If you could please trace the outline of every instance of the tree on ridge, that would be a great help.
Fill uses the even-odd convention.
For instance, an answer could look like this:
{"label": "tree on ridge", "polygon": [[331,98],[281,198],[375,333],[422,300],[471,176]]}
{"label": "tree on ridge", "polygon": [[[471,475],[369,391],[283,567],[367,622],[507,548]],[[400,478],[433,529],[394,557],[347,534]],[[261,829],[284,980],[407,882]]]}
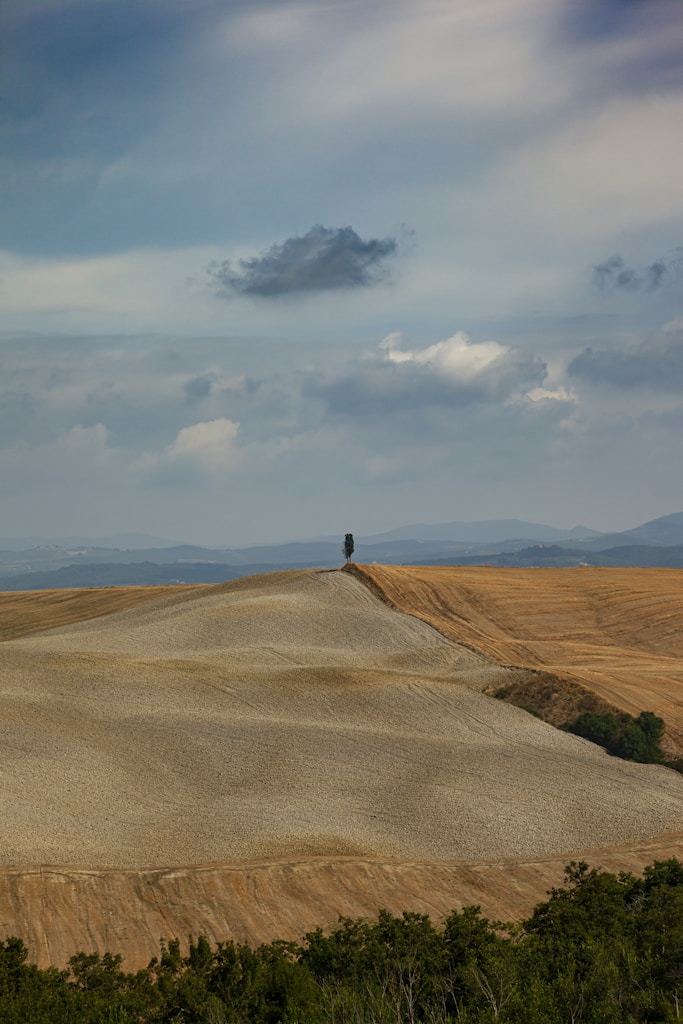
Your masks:
{"label": "tree on ridge", "polygon": [[354,541],[352,533],[346,533],[344,542],[343,553],[346,561],[348,562],[351,558],[353,554],[354,550]]}

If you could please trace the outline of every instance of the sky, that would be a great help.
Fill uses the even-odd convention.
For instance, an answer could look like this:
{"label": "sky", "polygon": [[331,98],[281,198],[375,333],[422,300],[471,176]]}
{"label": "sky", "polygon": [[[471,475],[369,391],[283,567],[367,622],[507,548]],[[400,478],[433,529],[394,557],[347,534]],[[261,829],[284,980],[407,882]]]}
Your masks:
{"label": "sky", "polygon": [[235,545],[356,532],[360,536],[410,523],[515,517],[565,527],[624,529],[683,508],[683,0],[78,0],[4,0],[0,19],[0,536],[92,536],[137,530],[199,544]]}

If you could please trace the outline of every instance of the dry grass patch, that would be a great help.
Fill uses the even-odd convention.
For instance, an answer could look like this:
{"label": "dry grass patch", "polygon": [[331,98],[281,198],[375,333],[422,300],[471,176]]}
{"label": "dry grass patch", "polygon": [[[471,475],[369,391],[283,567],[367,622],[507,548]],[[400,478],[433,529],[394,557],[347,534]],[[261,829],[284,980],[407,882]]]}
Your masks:
{"label": "dry grass patch", "polygon": [[486,688],[485,692],[499,700],[503,700],[539,717],[544,721],[556,727],[560,727],[572,722],[580,715],[586,712],[601,714],[618,714],[619,710],[579,684],[542,671],[519,669],[510,669],[505,682]]}

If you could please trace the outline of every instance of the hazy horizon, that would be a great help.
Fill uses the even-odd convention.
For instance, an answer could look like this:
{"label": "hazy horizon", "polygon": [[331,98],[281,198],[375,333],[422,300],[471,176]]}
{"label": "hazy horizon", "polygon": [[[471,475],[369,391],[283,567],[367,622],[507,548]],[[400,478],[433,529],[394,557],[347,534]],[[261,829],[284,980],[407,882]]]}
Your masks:
{"label": "hazy horizon", "polygon": [[[187,537],[164,537],[143,531],[124,531],[105,535],[89,533],[69,534],[48,536],[31,534],[5,534],[0,537],[0,546],[10,542],[13,549],[21,540],[31,544],[87,543],[117,546],[124,541],[132,544],[132,548],[157,547],[184,545],[205,547],[209,549],[263,547],[302,543],[342,543],[343,534],[317,533],[306,535],[265,537],[252,542],[232,543],[229,537],[206,542],[195,541]],[[502,517],[489,520],[453,521],[445,523],[423,521],[394,525],[380,531],[368,532],[361,530],[353,531],[357,543],[372,541],[378,544],[386,534],[404,533],[407,540],[406,530],[421,528],[433,531],[436,526],[452,527],[456,525],[464,528],[517,522],[527,528],[518,536],[502,532],[495,539],[501,541],[518,539],[528,536],[532,540],[544,540],[528,532],[528,528],[536,527],[569,533],[580,529],[598,535],[624,532],[610,528],[598,529],[588,524],[575,524],[571,526],[554,523],[540,523],[533,521]],[[645,525],[639,522],[631,524],[626,530]],[[445,540],[448,538],[433,534],[433,540]],[[478,539],[473,542],[492,543],[496,541]],[[469,539],[463,534],[461,540],[465,542]]]}

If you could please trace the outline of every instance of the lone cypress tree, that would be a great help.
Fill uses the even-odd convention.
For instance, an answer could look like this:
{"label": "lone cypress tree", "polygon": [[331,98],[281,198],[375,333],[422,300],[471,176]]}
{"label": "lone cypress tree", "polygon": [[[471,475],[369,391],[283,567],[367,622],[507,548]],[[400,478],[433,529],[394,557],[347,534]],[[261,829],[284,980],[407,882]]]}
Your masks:
{"label": "lone cypress tree", "polygon": [[343,551],[344,556],[347,562],[351,559],[354,551],[354,541],[352,533],[346,533],[345,536]]}

